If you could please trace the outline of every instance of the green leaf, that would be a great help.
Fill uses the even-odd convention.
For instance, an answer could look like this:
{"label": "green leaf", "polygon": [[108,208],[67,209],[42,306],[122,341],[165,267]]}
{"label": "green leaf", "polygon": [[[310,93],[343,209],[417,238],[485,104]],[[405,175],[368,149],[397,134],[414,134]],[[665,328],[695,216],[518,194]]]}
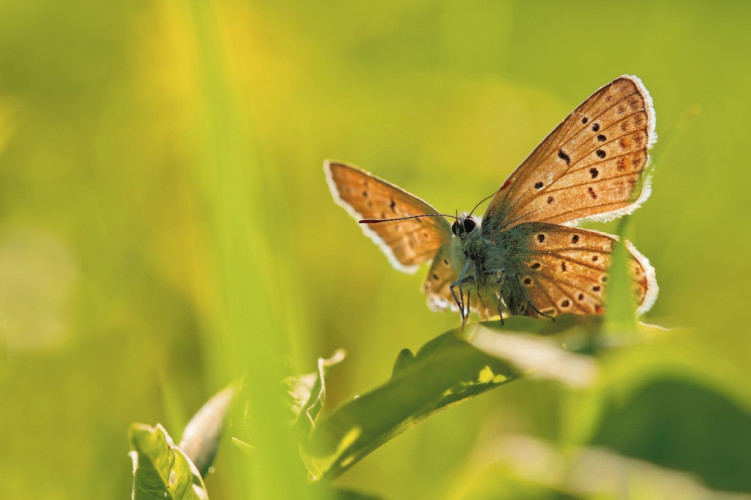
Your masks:
{"label": "green leaf", "polygon": [[[538,332],[540,338],[556,334],[561,338],[549,339],[552,344],[564,344],[577,350],[589,350],[593,344],[591,335],[599,324],[599,318],[565,315],[555,321],[518,317],[508,318],[503,326],[496,322],[468,326],[464,335],[459,329],[446,332],[424,345],[413,358],[408,350],[402,350],[397,357],[392,376],[384,385],[349,402],[315,425],[301,446],[303,458],[312,477],[317,480],[334,478],[390,439],[437,411],[517,379],[529,366],[517,367],[518,358],[512,362],[501,359],[488,345],[499,342],[497,338],[489,339],[487,333],[491,330],[498,330],[496,337],[509,336],[512,331]],[[486,352],[470,344],[476,341]]]}
{"label": "green leaf", "polygon": [[415,359],[415,355],[410,350],[405,348],[400,351],[394,364],[392,371],[392,377],[396,376],[396,375],[404,370],[413,363]]}
{"label": "green leaf", "polygon": [[217,451],[228,412],[235,395],[235,388],[231,386],[221,391],[211,398],[194,416],[185,428],[180,443],[179,447],[195,465],[199,472],[204,477],[212,463]]}
{"label": "green leaf", "polygon": [[133,483],[132,498],[137,500],[148,499],[207,499],[208,497],[202,478],[195,466],[180,449],[174,445],[172,439],[163,427],[159,424],[155,427],[142,424],[132,424],[129,430],[129,437],[131,445],[130,455],[133,463]]}
{"label": "green leaf", "polygon": [[381,500],[381,497],[355,490],[340,488],[335,488],[323,483],[316,483],[311,486],[312,490],[321,498],[324,498],[328,500]]}
{"label": "green leaf", "polygon": [[[751,493],[751,477],[748,473],[748,466],[751,462],[751,433],[742,430],[751,429],[751,411],[730,394],[709,385],[705,381],[685,379],[670,373],[657,373],[642,383],[625,397],[609,397],[603,401],[600,424],[593,431],[590,445],[599,449],[611,449],[627,457],[669,470],[686,472],[711,489]],[[711,495],[697,495],[693,498],[707,498]]]}
{"label": "green leaf", "polygon": [[507,330],[497,331],[478,324],[468,328],[466,338],[474,347],[488,354],[510,363],[523,373],[533,378],[551,379],[573,388],[583,388],[591,386],[597,379],[600,371],[597,360],[593,357],[576,353],[571,350],[583,350],[588,352],[597,347],[591,338],[577,328],[567,329],[566,333],[555,338],[533,334],[512,332]]}
{"label": "green leaf", "polygon": [[455,331],[450,331],[429,342],[416,355],[414,361],[404,368],[397,369],[391,379],[381,387],[350,402],[316,425],[308,439],[303,442],[303,457],[314,479],[335,477],[376,448],[415,423],[447,405],[515,379],[516,374],[508,365],[479,351],[457,337]]}
{"label": "green leaf", "polygon": [[317,358],[317,371],[307,374],[285,378],[285,383],[287,387],[287,393],[290,399],[290,406],[295,418],[295,424],[300,430],[302,434],[306,434],[314,424],[319,413],[325,402],[326,389],[325,378],[330,368],[344,360],[346,354],[344,350],[338,349],[330,358]]}

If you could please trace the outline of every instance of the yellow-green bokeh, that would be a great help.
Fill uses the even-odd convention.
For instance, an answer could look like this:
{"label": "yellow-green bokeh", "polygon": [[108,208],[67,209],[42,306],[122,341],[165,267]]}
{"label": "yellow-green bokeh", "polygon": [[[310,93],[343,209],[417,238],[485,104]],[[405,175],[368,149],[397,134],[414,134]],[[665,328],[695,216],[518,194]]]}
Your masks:
{"label": "yellow-green bokeh", "polygon": [[[387,380],[399,349],[417,347],[459,322],[455,315],[428,312],[419,290],[423,277],[398,274],[330,197],[321,168],[325,157],[351,162],[396,183],[444,211],[466,210],[494,190],[558,121],[597,88],[623,73],[639,75],[655,99],[658,141],[695,105],[702,110],[658,159],[651,198],[628,222],[632,240],[655,266],[661,293],[645,320],[682,331],[606,362],[611,390],[623,398],[660,372],[700,382],[751,409],[751,341],[745,316],[751,291],[751,234],[748,230],[750,170],[745,151],[749,115],[751,7],[741,2],[466,2],[145,2],[37,1],[0,4],[0,341],[0,498],[123,498],[131,486],[126,431],[130,422],[165,423],[174,433],[207,398],[240,375],[242,359],[266,359],[270,373],[313,371],[316,358],[343,347],[349,357],[331,373],[329,403],[334,406]],[[340,479],[338,485],[397,498],[460,497],[479,440],[522,432],[560,443],[584,442],[598,411],[596,394],[572,394],[553,384],[523,380],[437,415],[379,449]],[[234,487],[220,454],[218,472],[206,481],[213,498],[230,498]]]}

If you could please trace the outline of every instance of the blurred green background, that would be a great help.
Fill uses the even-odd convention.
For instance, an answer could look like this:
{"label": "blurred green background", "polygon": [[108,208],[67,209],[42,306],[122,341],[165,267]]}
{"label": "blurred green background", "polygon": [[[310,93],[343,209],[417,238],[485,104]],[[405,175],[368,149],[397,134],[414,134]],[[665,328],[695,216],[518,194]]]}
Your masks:
{"label": "blurred green background", "polygon": [[[691,472],[694,499],[715,491],[751,492],[751,371],[747,308],[751,297],[750,164],[742,152],[747,142],[751,81],[751,4],[740,2],[382,2],[110,2],[33,0],[0,4],[0,406],[0,498],[125,498],[131,485],[126,428],[132,421],[164,422],[174,434],[207,398],[245,370],[242,359],[224,360],[238,342],[252,360],[269,360],[272,377],[314,370],[315,358],[345,347],[349,358],[330,375],[329,409],[384,382],[401,347],[415,348],[458,323],[457,315],[430,313],[419,290],[425,271],[409,277],[392,270],[379,251],[331,199],[321,168],[325,157],[354,163],[402,186],[444,211],[466,210],[499,186],[510,172],[565,115],[601,85],[624,73],[639,75],[655,99],[658,138],[676,125],[693,105],[702,111],[665,149],[659,138],[652,198],[630,218],[630,237],[656,268],[661,296],[643,320],[678,330],[650,342],[615,351],[602,359],[602,378],[596,386],[576,392],[552,382],[522,380],[437,415],[379,449],[338,480],[336,485],[393,498],[566,498],[579,496],[657,498],[649,485],[606,494],[549,478],[556,465],[529,467],[537,445],[564,455],[574,447],[601,444],[669,471]],[[233,498],[232,478],[220,454],[217,470],[206,482],[213,498]],[[585,484],[603,476],[596,467],[581,471]]]}

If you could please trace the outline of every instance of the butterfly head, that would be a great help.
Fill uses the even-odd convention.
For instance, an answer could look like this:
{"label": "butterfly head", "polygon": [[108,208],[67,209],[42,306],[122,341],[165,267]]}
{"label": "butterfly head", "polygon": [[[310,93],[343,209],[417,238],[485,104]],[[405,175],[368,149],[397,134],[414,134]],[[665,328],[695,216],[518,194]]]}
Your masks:
{"label": "butterfly head", "polygon": [[477,223],[470,215],[458,217],[452,224],[452,233],[460,238],[464,238],[477,228]]}

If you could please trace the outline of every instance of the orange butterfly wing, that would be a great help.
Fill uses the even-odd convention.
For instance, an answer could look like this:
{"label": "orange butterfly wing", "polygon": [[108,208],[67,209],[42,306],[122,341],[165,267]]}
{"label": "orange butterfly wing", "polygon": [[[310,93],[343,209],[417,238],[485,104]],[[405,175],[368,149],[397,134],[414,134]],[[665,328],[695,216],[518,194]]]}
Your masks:
{"label": "orange butterfly wing", "polygon": [[[336,202],[344,208],[356,219],[384,219],[426,214],[439,214],[436,210],[424,201],[394,185],[376,177],[368,172],[340,162],[325,161],[324,168],[331,192]],[[374,224],[360,224],[363,230],[381,249],[395,268],[403,272],[414,273],[421,263],[431,260],[440,246],[452,236],[449,222],[443,216],[436,216]]]}
{"label": "orange butterfly wing", "polygon": [[598,90],[578,107],[557,127],[542,142],[503,184],[490,203],[483,218],[484,232],[492,234],[504,228],[530,221],[564,223],[585,218],[608,220],[629,213],[639,206],[649,195],[649,184],[641,179],[648,162],[647,151],[655,140],[655,119],[650,95],[639,79],[632,76],[623,76]]}
{"label": "orange butterfly wing", "polygon": [[[603,298],[606,290],[613,249],[617,238],[604,233],[554,224],[536,223],[521,223],[505,233],[503,238],[513,245],[518,256],[519,266],[515,270],[530,302],[542,313],[554,316],[564,313],[599,314],[603,312]],[[628,266],[633,278],[633,287],[640,313],[650,308],[656,297],[658,290],[653,267],[629,242],[625,242],[629,255]]]}

